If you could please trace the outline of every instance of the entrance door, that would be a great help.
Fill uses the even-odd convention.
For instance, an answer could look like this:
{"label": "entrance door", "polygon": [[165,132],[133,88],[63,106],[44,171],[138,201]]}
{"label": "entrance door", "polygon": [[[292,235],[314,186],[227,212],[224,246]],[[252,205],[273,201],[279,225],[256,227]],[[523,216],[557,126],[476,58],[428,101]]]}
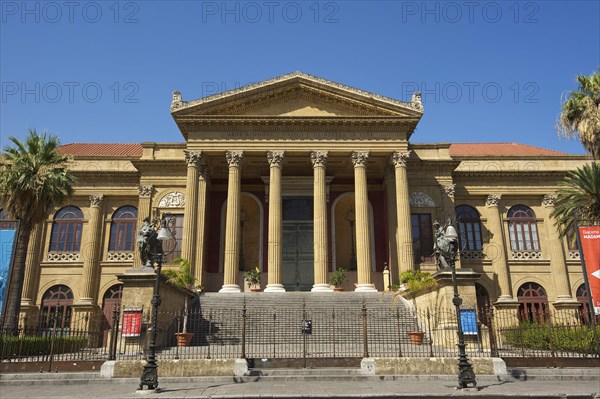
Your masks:
{"label": "entrance door", "polygon": [[313,227],[313,222],[297,221],[283,221],[283,256],[282,273],[283,285],[287,291],[310,291],[313,285],[314,277],[313,262],[314,264]]}

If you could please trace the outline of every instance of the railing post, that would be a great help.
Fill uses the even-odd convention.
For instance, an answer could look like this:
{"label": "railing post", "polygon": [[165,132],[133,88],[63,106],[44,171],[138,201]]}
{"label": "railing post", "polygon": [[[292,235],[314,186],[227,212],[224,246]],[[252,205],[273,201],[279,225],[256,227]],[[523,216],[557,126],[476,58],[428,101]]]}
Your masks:
{"label": "railing post", "polygon": [[212,336],[211,338],[212,330],[212,329],[213,309],[212,311],[212,308],[209,312],[208,329],[207,339],[208,345],[207,359],[211,359],[211,346]]}
{"label": "railing post", "polygon": [[242,314],[242,339],[241,358],[245,359],[246,357],[246,308],[246,304],[245,302],[243,307]]}
{"label": "railing post", "polygon": [[370,357],[369,356],[368,344],[367,329],[367,312],[366,305],[363,301],[362,307],[362,311],[363,331],[363,346],[364,352],[363,356],[366,358]]}
{"label": "railing post", "polygon": [[398,352],[399,357],[403,357],[402,346],[402,332],[400,318],[400,313],[398,307],[396,307],[396,315],[398,334],[398,338],[399,354]]}
{"label": "railing post", "polygon": [[432,358],[434,357],[433,350],[433,340],[431,332],[431,316],[429,308],[427,308],[427,312],[426,314],[428,329],[429,341],[430,357]]}
{"label": "railing post", "polygon": [[113,307],[112,318],[111,335],[109,345],[109,351],[108,360],[116,360],[116,336],[118,332],[119,315],[118,313],[117,306],[116,303]]}
{"label": "railing post", "polygon": [[491,356],[494,357],[498,357],[499,355],[497,345],[496,336],[494,315],[493,308],[489,306],[488,312],[487,310],[489,325],[489,334],[490,346]]}

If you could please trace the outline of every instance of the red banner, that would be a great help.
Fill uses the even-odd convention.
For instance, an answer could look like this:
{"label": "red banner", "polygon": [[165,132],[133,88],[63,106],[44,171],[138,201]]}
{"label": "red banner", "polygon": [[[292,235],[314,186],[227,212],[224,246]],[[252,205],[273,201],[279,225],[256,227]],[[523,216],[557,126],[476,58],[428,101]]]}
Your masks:
{"label": "red banner", "polygon": [[584,227],[579,227],[580,236],[583,254],[585,261],[588,281],[589,281],[591,292],[587,294],[591,296],[595,312],[596,315],[600,315],[600,226],[588,226]]}
{"label": "red banner", "polygon": [[141,336],[142,316],[142,309],[139,310],[125,310],[123,313],[122,336],[127,337]]}

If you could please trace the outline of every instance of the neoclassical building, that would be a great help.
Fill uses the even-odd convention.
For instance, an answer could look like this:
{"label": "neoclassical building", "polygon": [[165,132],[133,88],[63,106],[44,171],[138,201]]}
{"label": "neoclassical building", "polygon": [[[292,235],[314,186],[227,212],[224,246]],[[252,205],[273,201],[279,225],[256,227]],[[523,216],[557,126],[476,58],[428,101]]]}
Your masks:
{"label": "neoclassical building", "polygon": [[71,168],[79,180],[73,197],[32,232],[22,302],[22,313],[58,305],[82,309],[111,308],[120,298],[119,274],[141,266],[135,243],[138,228],[144,217],[172,213],[175,238],[168,246],[175,249],[166,262],[167,268],[178,255],[190,261],[199,286],[208,292],[237,292],[246,290],[242,272],[258,267],[262,272],[262,286],[265,292],[330,290],[328,274],[340,267],[349,270],[345,289],[365,292],[385,289],[382,274],[389,267],[392,283],[398,285],[400,272],[417,268],[433,272],[433,221],[459,216],[462,245],[460,266],[483,274],[476,287],[479,302],[539,308],[573,307],[585,294],[578,251],[568,240],[562,239],[550,216],[558,183],[566,173],[588,161],[586,156],[568,154],[515,143],[413,144],[413,134],[425,110],[418,92],[407,103],[297,72],[193,101],[184,101],[180,93],[174,91],[170,111],[183,137],[178,143],[101,144],[79,143],[62,145],[61,151],[72,157]]}

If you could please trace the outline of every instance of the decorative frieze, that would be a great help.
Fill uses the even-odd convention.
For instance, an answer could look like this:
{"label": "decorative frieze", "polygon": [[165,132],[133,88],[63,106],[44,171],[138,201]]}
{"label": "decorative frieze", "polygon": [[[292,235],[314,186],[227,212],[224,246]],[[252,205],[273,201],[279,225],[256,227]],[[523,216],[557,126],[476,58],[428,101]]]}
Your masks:
{"label": "decorative frieze", "polygon": [[448,185],[442,185],[442,189],[447,196],[452,200],[454,201],[455,191],[456,184],[452,184]]}
{"label": "decorative frieze", "polygon": [[100,207],[102,204],[104,197],[105,196],[101,194],[99,195],[91,195],[89,196],[90,204],[93,207]]}
{"label": "decorative frieze", "polygon": [[240,150],[236,150],[234,151],[226,151],[226,159],[229,166],[230,167],[239,167],[241,164],[243,160],[244,156],[244,152]]}
{"label": "decorative frieze", "polygon": [[407,165],[408,158],[410,157],[411,151],[411,150],[403,152],[397,151],[393,152],[391,156],[391,161],[394,166],[397,167],[397,166],[406,167]]}
{"label": "decorative frieze", "polygon": [[580,260],[580,254],[579,250],[569,250],[568,253],[568,260]]}
{"label": "decorative frieze", "polygon": [[75,262],[79,261],[81,255],[77,252],[49,252],[47,257],[47,261],[50,262]]}
{"label": "decorative frieze", "polygon": [[153,185],[141,185],[139,186],[138,187],[139,197],[142,198],[149,198],[151,197],[153,193],[154,187]]}
{"label": "decorative frieze", "polygon": [[284,158],[284,151],[267,151],[267,158],[268,162],[271,167],[277,167],[281,168],[283,164]]}
{"label": "decorative frieze", "polygon": [[432,198],[427,194],[423,192],[414,192],[410,194],[410,205],[413,207],[435,207],[435,204]]}
{"label": "decorative frieze", "polygon": [[485,254],[483,250],[461,250],[460,252],[460,256],[462,260],[466,261],[479,260],[483,260],[486,258]]}
{"label": "decorative frieze", "polygon": [[134,260],[134,252],[132,251],[130,252],[108,252],[107,257],[107,261],[113,262],[132,261]]}
{"label": "decorative frieze", "polygon": [[159,202],[158,207],[161,208],[183,208],[185,205],[185,197],[184,193],[178,192],[171,192],[164,196]]}
{"label": "decorative frieze", "polygon": [[351,156],[352,162],[355,168],[358,167],[366,167],[368,162],[369,155],[369,151],[353,151]]}
{"label": "decorative frieze", "polygon": [[515,250],[514,250],[511,251],[512,259],[519,260],[535,260],[542,259],[542,252],[540,251]]}
{"label": "decorative frieze", "polygon": [[547,194],[549,195],[544,195],[542,202],[543,206],[546,207],[554,207],[557,197],[557,195],[553,194]]}
{"label": "decorative frieze", "polygon": [[185,160],[188,166],[194,166],[198,169],[200,167],[203,160],[203,156],[202,151],[196,151],[184,150],[185,158]]}
{"label": "decorative frieze", "polygon": [[501,199],[501,195],[491,194],[487,196],[486,202],[486,206],[491,207],[497,207]]}
{"label": "decorative frieze", "polygon": [[328,151],[312,151],[310,157],[313,167],[326,167],[328,158]]}

